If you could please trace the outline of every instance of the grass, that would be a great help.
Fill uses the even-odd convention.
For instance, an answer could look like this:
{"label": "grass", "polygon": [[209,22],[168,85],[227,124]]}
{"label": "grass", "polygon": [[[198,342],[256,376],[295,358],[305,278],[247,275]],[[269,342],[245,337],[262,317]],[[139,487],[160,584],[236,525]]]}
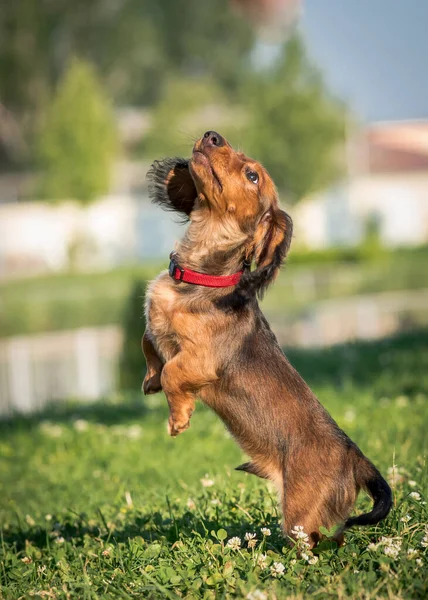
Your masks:
{"label": "grass", "polygon": [[[355,529],[347,534],[345,546],[338,550],[326,543],[315,557],[299,558],[281,536],[275,493],[261,480],[232,470],[243,458],[217,417],[199,404],[190,429],[174,441],[166,436],[166,403],[163,395],[125,400],[118,398],[89,405],[63,405],[30,419],[19,418],[0,426],[0,599],[24,598],[246,598],[250,600],[292,598],[426,598],[428,591],[426,438],[428,382],[428,332],[424,331],[374,343],[362,343],[312,352],[296,351],[287,353],[338,422],[391,481],[394,491],[394,508],[388,519],[377,527]],[[248,548],[245,533],[256,533],[256,547]],[[356,512],[369,508],[369,500],[361,495]],[[238,536],[242,543],[234,549],[227,541]],[[263,535],[261,528],[269,528],[271,535]]]}
{"label": "grass", "polygon": [[[87,273],[66,273],[0,283],[0,337],[27,334],[86,326],[96,326],[121,322],[125,303],[135,279],[146,280],[155,276],[168,262],[166,256],[164,261],[115,269],[109,272]],[[373,259],[356,260],[355,250],[349,250],[349,261],[345,263],[346,251],[329,251],[303,254],[291,251],[287,267],[281,273],[275,285],[266,297],[263,304],[265,312],[273,319],[285,312],[290,315],[307,308],[310,303],[319,300],[384,291],[421,289],[428,287],[428,272],[426,268],[428,247],[412,250],[400,250],[382,253]]]}

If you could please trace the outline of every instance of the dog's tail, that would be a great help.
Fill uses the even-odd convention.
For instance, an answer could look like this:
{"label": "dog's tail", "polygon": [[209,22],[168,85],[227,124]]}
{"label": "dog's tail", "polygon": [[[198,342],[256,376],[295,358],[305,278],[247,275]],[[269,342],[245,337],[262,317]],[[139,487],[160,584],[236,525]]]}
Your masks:
{"label": "dog's tail", "polygon": [[356,478],[357,484],[368,492],[373,499],[374,503],[373,508],[370,512],[354,517],[348,518],[345,523],[344,529],[348,529],[356,525],[373,525],[387,517],[392,505],[392,493],[388,484],[376,468],[364,455],[360,455],[357,459]]}

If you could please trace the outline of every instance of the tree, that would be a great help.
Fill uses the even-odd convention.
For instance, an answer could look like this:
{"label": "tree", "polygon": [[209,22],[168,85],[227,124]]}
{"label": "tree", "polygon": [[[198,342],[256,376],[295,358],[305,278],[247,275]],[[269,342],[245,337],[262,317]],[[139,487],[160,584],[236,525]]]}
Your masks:
{"label": "tree", "polygon": [[330,96],[320,73],[308,57],[301,37],[297,33],[285,44],[283,53],[269,70],[254,75],[245,89],[244,103],[248,112],[248,121],[243,136],[246,151],[264,164],[280,189],[288,194],[287,200],[292,203],[325,186],[334,181],[340,171],[340,167],[337,155],[338,146],[344,141],[345,129],[345,111],[343,105]]}
{"label": "tree", "polygon": [[114,115],[110,104],[97,80],[95,71],[88,63],[74,59],[59,86],[48,113],[38,146],[39,158],[43,172],[41,186],[43,196],[54,201],[66,198],[71,198],[86,203],[107,192],[109,188],[112,163],[116,155],[117,143]]}
{"label": "tree", "polygon": [[133,285],[125,308],[123,320],[123,332],[124,336],[121,354],[119,364],[119,386],[121,390],[128,391],[140,391],[145,373],[145,360],[143,352],[142,354],[141,342],[145,329],[144,306],[145,283],[141,281],[135,281]]}

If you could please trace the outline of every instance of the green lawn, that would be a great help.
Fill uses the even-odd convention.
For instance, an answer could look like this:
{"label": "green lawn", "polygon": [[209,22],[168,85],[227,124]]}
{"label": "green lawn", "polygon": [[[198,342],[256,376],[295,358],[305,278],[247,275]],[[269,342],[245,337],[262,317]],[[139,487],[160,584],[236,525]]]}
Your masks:
{"label": "green lawn", "polygon": [[[370,344],[356,344],[328,350],[292,352],[288,354],[334,417],[391,481],[394,491],[394,508],[389,518],[378,527],[357,529],[348,533],[345,546],[339,550],[326,546],[314,557],[300,558],[281,538],[275,494],[266,483],[232,469],[243,460],[240,452],[215,415],[198,405],[189,430],[174,440],[166,435],[166,403],[163,395],[124,401],[119,398],[87,406],[69,405],[30,419],[20,419],[0,425],[0,598],[246,598],[250,600],[313,597],[318,598],[426,598],[428,593],[428,542],[426,446],[428,413],[428,331]],[[256,533],[256,547],[249,548],[245,533]],[[357,512],[369,506],[368,499],[361,495]],[[240,537],[240,548],[227,546],[231,537]],[[269,528],[271,535],[262,535],[261,528]]]}

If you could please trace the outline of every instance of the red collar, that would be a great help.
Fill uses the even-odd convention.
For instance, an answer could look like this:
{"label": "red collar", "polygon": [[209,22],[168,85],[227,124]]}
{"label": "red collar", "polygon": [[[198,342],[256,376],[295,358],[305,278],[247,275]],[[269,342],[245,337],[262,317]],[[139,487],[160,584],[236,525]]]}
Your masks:
{"label": "red collar", "polygon": [[234,286],[240,281],[243,272],[242,270],[231,275],[223,276],[214,276],[201,273],[188,269],[183,268],[176,262],[176,252],[171,252],[170,257],[169,274],[175,281],[188,283],[207,287],[220,288]]}

